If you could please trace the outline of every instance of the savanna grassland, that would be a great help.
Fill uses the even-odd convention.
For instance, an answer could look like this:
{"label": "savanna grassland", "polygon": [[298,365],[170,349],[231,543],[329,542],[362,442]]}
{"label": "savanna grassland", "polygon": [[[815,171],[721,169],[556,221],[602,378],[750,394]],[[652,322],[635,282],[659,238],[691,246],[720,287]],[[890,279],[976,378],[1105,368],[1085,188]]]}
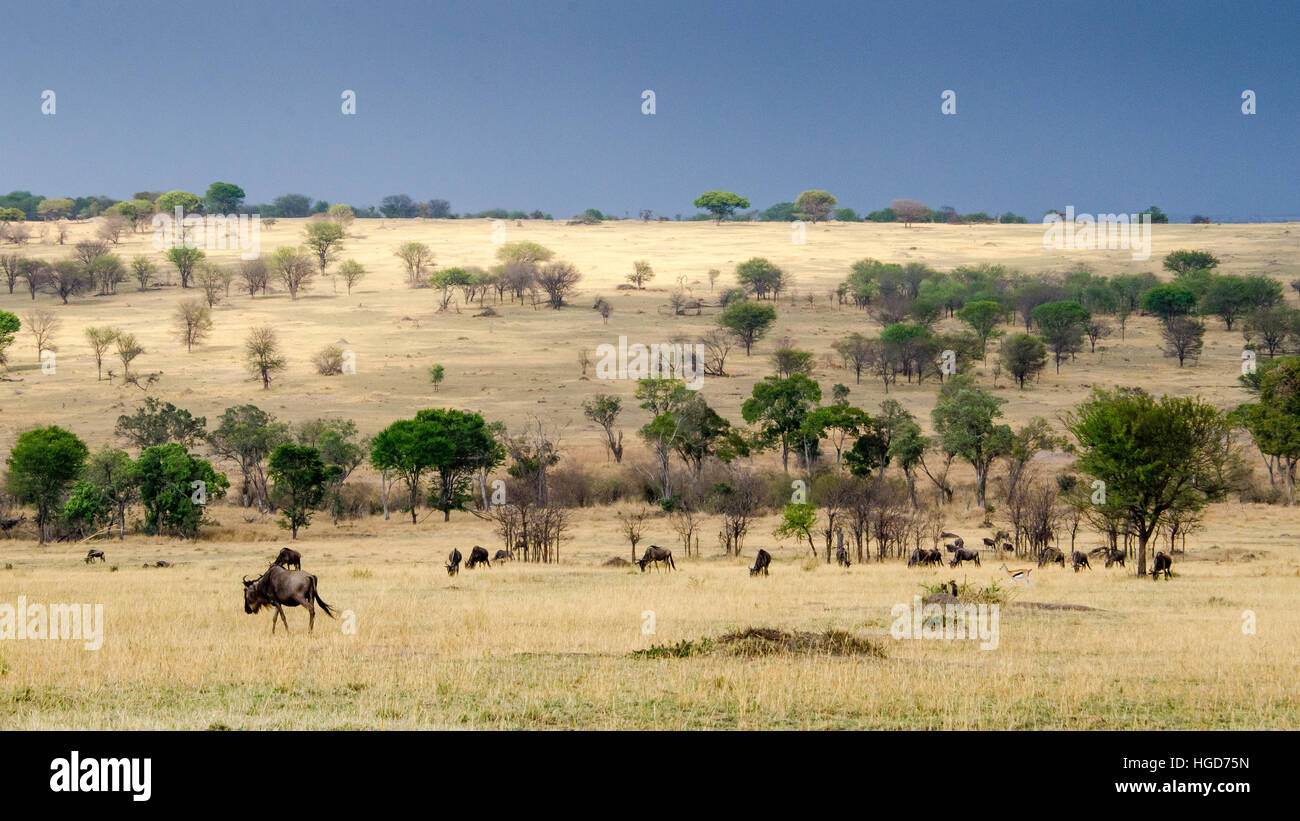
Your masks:
{"label": "savanna grassland", "polygon": [[[807,548],[773,536],[774,516],[753,525],[741,559],[721,556],[712,518],[702,528],[702,557],[677,556],[678,573],[603,566],[630,551],[611,506],[576,509],[559,565],[502,563],[449,578],[441,565],[451,547],[501,546],[489,523],[464,512],[411,521],[398,513],[333,524],[322,514],[295,544],[329,604],[350,613],[354,634],[318,613],[315,635],[306,635],[306,613],[288,610],[292,634],[270,636],[267,614],[244,615],[240,577],[260,571],[289,539],[271,516],[259,517],[225,499],[209,508],[214,524],[195,543],[138,535],[100,543],[108,563],[86,566],[84,544],[37,545],[30,528],[0,545],[0,601],[103,603],[107,637],[98,652],[69,641],[0,641],[0,729],[302,728],[1149,728],[1300,728],[1300,511],[1236,500],[1213,506],[1176,561],[1173,581],[1138,579],[1130,569],[1034,570],[1030,587],[1011,586],[988,553],[982,567],[908,569],[900,562],[855,564],[847,570],[809,559]],[[577,352],[626,336],[647,343],[704,332],[712,316],[672,316],[665,301],[681,277],[696,297],[709,298],[708,268],[723,271],[714,292],[732,284],[737,263],[766,256],[794,277],[779,303],[777,325],[750,357],[733,350],[725,378],[705,378],[707,402],[734,423],[779,338],[823,356],[848,332],[879,333],[868,315],[828,297],[856,259],[925,263],[939,269],[988,261],[1030,272],[1063,272],[1084,261],[1098,274],[1155,272],[1169,250],[1214,251],[1222,272],[1300,278],[1297,225],[1156,225],[1151,259],[1136,262],[1127,251],[1059,252],[1042,248],[1042,226],[810,225],[806,245],[793,244],[786,224],[610,223],[594,226],[508,222],[505,240],[535,240],[582,270],[580,293],[563,311],[494,303],[498,317],[475,317],[478,305],[437,313],[433,290],[409,289],[393,248],[409,239],[428,243],[439,265],[490,266],[496,249],[489,221],[357,220],[343,250],[370,271],[349,296],[326,277],[301,296],[232,294],[215,307],[210,341],[188,354],[171,329],[180,287],[138,292],[126,281],[115,296],[35,299],[59,314],[57,373],[45,375],[25,330],[10,350],[9,381],[0,382],[0,454],[33,425],[59,424],[97,449],[146,394],[136,387],[98,380],[83,328],[110,324],[135,334],[145,348],[132,370],[162,373],[149,393],[213,420],[228,406],[252,402],[287,422],[350,417],[366,435],[428,406],[473,410],[516,430],[535,419],[561,431],[561,454],[597,473],[608,470],[601,431],[582,417],[581,402],[597,391],[624,396],[629,463],[650,465],[634,431],[649,418],[632,399],[633,384],[582,377]],[[1038,415],[1055,422],[1094,386],[1137,385],[1157,394],[1200,395],[1226,409],[1250,398],[1238,384],[1243,337],[1211,318],[1200,362],[1181,369],[1161,354],[1156,319],[1134,315],[1127,329],[1021,391],[976,364],[977,380],[1006,400],[1005,421],[1017,426]],[[889,636],[892,607],[945,580],[1009,589],[996,651],[963,641],[896,641]],[[881,653],[745,655],[718,649],[717,637],[749,626],[813,632],[843,630],[870,641]],[[242,366],[243,341],[250,327],[274,324],[290,363],[267,391]],[[850,401],[871,413],[885,396],[881,385],[822,361],[816,373],[825,393],[837,381],[851,386]],[[961,486],[946,521],[971,544],[990,533],[968,487]],[[356,352],[356,375],[318,377],[309,360],[334,343]],[[927,429],[938,382],[890,388]],[[262,253],[300,241],[304,220],[283,220],[261,232]],[[65,246],[34,242],[19,252],[51,260],[67,256],[94,225],[76,224]],[[637,259],[651,262],[657,275],[645,291],[616,290]],[[774,554],[771,577],[752,579],[744,569],[760,546]],[[125,235],[117,255],[156,254],[147,233]],[[676,545],[666,520],[651,519],[643,544]],[[0,293],[0,309],[22,316],[34,305],[26,293]],[[710,651],[634,653],[714,638]],[[1092,610],[1052,610],[1021,606],[1035,601],[1082,605]],[[607,325],[591,306],[600,295],[615,306]],[[435,395],[426,371],[443,364],[447,377]],[[1060,452],[1040,460],[1048,474],[1070,461]],[[1267,484],[1262,463],[1247,445],[1259,481]],[[1244,611],[1252,611],[1257,630],[1243,633]],[[159,558],[175,563],[168,569],[141,568]],[[642,632],[652,610],[655,633]]]}

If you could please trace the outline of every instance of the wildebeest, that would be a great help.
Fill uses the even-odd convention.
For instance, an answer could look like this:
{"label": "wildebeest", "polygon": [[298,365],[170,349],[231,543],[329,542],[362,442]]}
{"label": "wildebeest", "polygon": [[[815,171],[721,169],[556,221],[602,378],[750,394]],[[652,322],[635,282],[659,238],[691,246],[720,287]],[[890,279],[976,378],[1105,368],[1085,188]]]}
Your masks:
{"label": "wildebeest", "polygon": [[90,549],[84,561],[87,564],[91,564],[93,560],[98,559],[102,562],[106,561],[104,552],[102,550]]}
{"label": "wildebeest", "polygon": [[1081,569],[1086,568],[1091,570],[1091,568],[1087,554],[1081,551],[1072,551],[1071,560],[1073,569],[1076,573]]}
{"label": "wildebeest", "polygon": [[500,549],[494,554],[493,559],[498,561],[509,560],[513,559],[513,557],[506,549]]}
{"label": "wildebeest", "polygon": [[453,576],[458,573],[460,564],[462,559],[462,555],[458,549],[453,548],[449,556],[446,568],[449,576]]}
{"label": "wildebeest", "polygon": [[479,546],[475,545],[472,549],[469,557],[464,564],[467,569],[473,569],[480,563],[486,564],[489,568],[491,566],[487,550]]}
{"label": "wildebeest", "polygon": [[750,575],[755,576],[761,573],[764,576],[770,575],[768,570],[771,560],[771,556],[769,552],[760,548],[757,553],[754,566],[750,570]]}
{"label": "wildebeest", "polygon": [[953,559],[949,563],[949,567],[955,567],[966,561],[973,561],[978,567],[980,564],[980,558],[977,551],[963,548],[958,548],[954,553]]}
{"label": "wildebeest", "polygon": [[1056,563],[1064,567],[1065,560],[1063,552],[1055,547],[1047,546],[1039,553],[1038,564],[1040,568],[1051,563]]}
{"label": "wildebeest", "polygon": [[1172,560],[1170,556],[1161,551],[1156,553],[1153,568],[1150,572],[1153,580],[1157,579],[1159,574],[1163,572],[1166,579],[1171,579],[1171,571]]}
{"label": "wildebeest", "polygon": [[646,550],[641,559],[636,562],[643,573],[648,564],[653,563],[657,571],[661,562],[665,564],[669,570],[675,570],[675,564],[670,550],[654,545],[650,545]]}
{"label": "wildebeest", "polygon": [[919,566],[924,562],[928,552],[918,547],[913,550],[909,557],[907,565],[908,567]]}
{"label": "wildebeest", "polygon": [[851,566],[848,550],[842,547],[836,548],[836,562],[841,566],[847,568]]}
{"label": "wildebeest", "polygon": [[942,566],[943,560],[941,551],[937,548],[934,548],[927,551],[921,562],[925,565]]}
{"label": "wildebeest", "polygon": [[[281,549],[273,563],[282,567],[287,570],[294,569],[301,570],[301,554],[297,551],[287,547]],[[294,565],[291,569],[290,565]]]}
{"label": "wildebeest", "polygon": [[1125,551],[1118,549],[1113,549],[1107,548],[1105,555],[1105,567],[1108,568],[1117,563],[1124,568],[1126,558]]}
{"label": "wildebeest", "polygon": [[16,519],[6,519],[0,520],[0,531],[4,532],[7,539],[12,530],[26,520],[25,514]]}
{"label": "wildebeest", "polygon": [[317,577],[299,570],[288,570],[277,564],[272,564],[264,574],[256,579],[244,578],[245,613],[256,614],[264,606],[275,607],[276,614],[273,618],[272,631],[274,635],[277,620],[283,621],[288,632],[289,627],[282,607],[304,606],[309,611],[309,634],[314,628],[315,608],[318,603],[327,616],[334,618],[334,610],[319,596]]}

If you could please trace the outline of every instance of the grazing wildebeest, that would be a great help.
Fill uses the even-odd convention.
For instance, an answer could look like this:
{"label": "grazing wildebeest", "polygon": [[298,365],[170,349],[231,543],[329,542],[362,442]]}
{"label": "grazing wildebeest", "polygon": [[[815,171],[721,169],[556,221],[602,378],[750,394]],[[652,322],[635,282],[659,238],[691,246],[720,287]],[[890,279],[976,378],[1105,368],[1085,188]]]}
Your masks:
{"label": "grazing wildebeest", "polygon": [[[301,553],[290,548],[286,547],[281,549],[273,563],[282,567],[287,570],[294,569],[301,570]],[[294,565],[291,569],[290,565]]]}
{"label": "grazing wildebeest", "polygon": [[935,566],[942,566],[943,562],[942,552],[937,548],[928,550],[922,560],[924,565]]}
{"label": "grazing wildebeest", "polygon": [[1113,549],[1107,548],[1105,555],[1105,567],[1108,568],[1117,562],[1121,567],[1125,567],[1126,556],[1124,551],[1119,549]]}
{"label": "grazing wildebeest", "polygon": [[956,552],[957,548],[956,544],[946,543],[944,545],[945,550],[950,553]]}
{"label": "grazing wildebeest", "polygon": [[475,545],[472,549],[469,557],[464,564],[467,569],[473,569],[480,563],[486,564],[489,568],[491,566],[487,550],[479,546]]}
{"label": "grazing wildebeest", "polygon": [[1153,568],[1150,572],[1153,580],[1157,580],[1159,574],[1163,572],[1167,580],[1171,578],[1171,571],[1172,560],[1170,556],[1161,551],[1156,553]]}
{"label": "grazing wildebeest", "polygon": [[509,560],[513,559],[513,556],[506,550],[500,549],[494,554],[493,559],[498,561]]}
{"label": "grazing wildebeest", "polygon": [[636,562],[643,573],[648,564],[653,563],[657,571],[661,562],[665,564],[669,570],[675,570],[675,564],[670,550],[654,545],[650,545],[646,550],[641,559]]}
{"label": "grazing wildebeest", "polygon": [[768,570],[771,560],[770,552],[760,548],[757,553],[754,566],[750,570],[750,575],[755,576],[761,573],[764,576],[770,575]]}
{"label": "grazing wildebeest", "polygon": [[836,562],[841,566],[847,568],[851,566],[848,550],[842,547],[836,548]]}
{"label": "grazing wildebeest", "polygon": [[1081,551],[1072,551],[1071,560],[1073,569],[1076,573],[1081,569],[1086,568],[1091,570],[1087,554]]}
{"label": "grazing wildebeest", "polygon": [[909,567],[918,566],[925,562],[929,552],[918,547],[911,552],[907,565]]}
{"label": "grazing wildebeest", "polygon": [[1039,554],[1038,565],[1040,568],[1051,563],[1056,563],[1064,567],[1064,554],[1058,548],[1049,546],[1043,549]]}
{"label": "grazing wildebeest", "polygon": [[966,561],[972,561],[978,566],[980,566],[980,558],[977,551],[963,548],[959,548],[954,553],[953,558],[948,565],[955,567]]}
{"label": "grazing wildebeest", "polygon": [[26,520],[25,514],[16,519],[8,519],[0,520],[0,531],[3,531],[8,539],[11,530],[21,524]]}
{"label": "grazing wildebeest", "polygon": [[272,564],[264,574],[256,579],[244,578],[245,613],[256,614],[264,605],[276,608],[276,614],[273,618],[272,633],[274,634],[277,620],[284,622],[287,633],[289,629],[282,607],[304,606],[309,611],[309,633],[314,630],[315,607],[318,603],[327,616],[334,618],[334,610],[319,596],[317,577],[298,570],[290,571],[277,564]]}
{"label": "grazing wildebeest", "polygon": [[106,561],[104,552],[102,550],[90,549],[84,561],[87,564],[91,564],[93,560],[98,559],[102,562]]}
{"label": "grazing wildebeest", "polygon": [[453,548],[449,556],[446,568],[449,576],[453,576],[458,573],[460,564],[462,559],[462,555],[458,549]]}

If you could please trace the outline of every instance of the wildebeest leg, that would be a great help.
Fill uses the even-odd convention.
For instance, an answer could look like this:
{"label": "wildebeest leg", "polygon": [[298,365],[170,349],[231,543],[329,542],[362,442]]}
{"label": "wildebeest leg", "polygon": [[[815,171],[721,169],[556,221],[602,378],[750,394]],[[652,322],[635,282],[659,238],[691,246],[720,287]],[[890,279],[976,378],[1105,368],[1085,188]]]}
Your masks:
{"label": "wildebeest leg", "polygon": [[309,634],[314,631],[314,627],[315,607],[313,602],[309,600],[305,605],[309,613]]}

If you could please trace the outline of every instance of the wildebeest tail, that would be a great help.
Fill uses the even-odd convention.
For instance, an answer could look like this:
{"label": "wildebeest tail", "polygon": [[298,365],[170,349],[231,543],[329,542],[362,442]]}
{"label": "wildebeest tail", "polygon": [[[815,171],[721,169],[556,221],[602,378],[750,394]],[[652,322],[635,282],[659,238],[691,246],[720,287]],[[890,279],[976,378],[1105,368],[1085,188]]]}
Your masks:
{"label": "wildebeest tail", "polygon": [[333,610],[319,595],[317,589],[317,577],[313,575],[310,578],[311,584],[308,597],[321,607],[324,613],[331,618],[335,618],[335,614]]}
{"label": "wildebeest tail", "polygon": [[674,560],[670,552],[668,558],[668,564],[672,569],[676,569]]}

